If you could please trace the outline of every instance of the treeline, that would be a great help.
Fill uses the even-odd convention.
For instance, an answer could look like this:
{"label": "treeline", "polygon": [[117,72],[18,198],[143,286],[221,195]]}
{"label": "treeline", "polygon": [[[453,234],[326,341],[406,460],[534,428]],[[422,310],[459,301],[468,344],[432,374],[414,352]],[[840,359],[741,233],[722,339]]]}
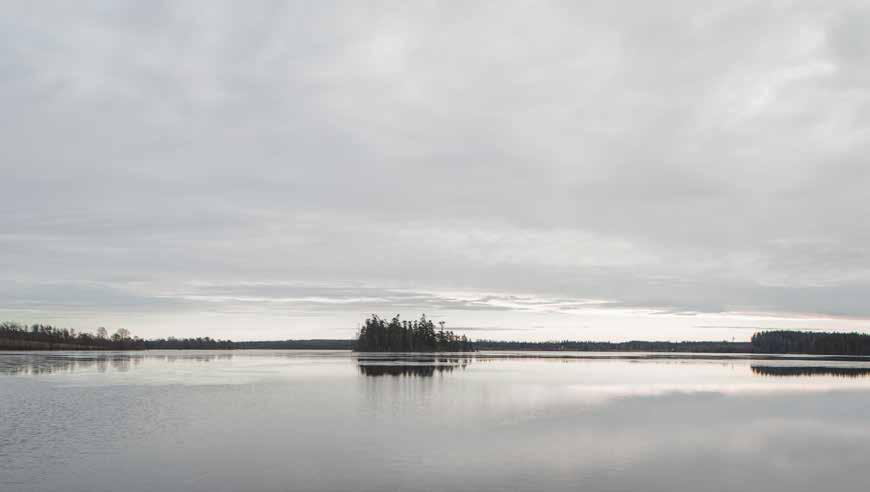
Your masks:
{"label": "treeline", "polygon": [[751,366],[752,373],[763,376],[786,377],[825,376],[831,376],[847,378],[853,378],[866,377],[870,376],[870,368],[860,367],[823,367],[801,366]]}
{"label": "treeline", "polygon": [[217,340],[206,337],[204,338],[189,338],[181,339],[173,338],[150,340],[144,340],[144,349],[187,349],[200,350],[209,349],[213,350],[218,349],[268,349],[279,350],[283,349],[304,350],[350,350],[352,345],[352,340],[331,339],[287,340],[265,341],[243,341]]}
{"label": "treeline", "polygon": [[419,320],[411,321],[401,321],[397,315],[388,322],[375,314],[370,318],[366,319],[357,336],[353,349],[362,352],[432,352],[436,351],[455,352],[463,352],[474,351],[475,347],[464,335],[458,336],[451,331],[444,331],[444,322],[439,322],[440,328],[436,331],[434,323],[422,315]]}
{"label": "treeline", "polygon": [[230,340],[225,340],[213,339],[209,337],[185,338],[180,338],[168,337],[170,338],[142,340],[141,349],[148,350],[224,350],[234,348],[234,343]]}
{"label": "treeline", "polygon": [[375,315],[364,322],[355,340],[327,339],[262,341],[238,341],[213,339],[209,337],[144,339],[132,335],[128,330],[121,328],[110,335],[102,326],[93,333],[41,324],[30,325],[12,322],[0,322],[0,350],[146,350],[179,349],[198,350],[265,349],[352,350],[364,352],[465,352],[481,350],[504,351],[560,351],[749,353],[836,355],[870,356],[870,335],[857,333],[832,333],[789,331],[765,331],[754,334],[749,342],[705,341],[664,342],[660,341],[599,342],[591,341],[553,341],[539,342],[480,340],[473,343],[465,337],[444,329],[444,323],[436,330],[435,323],[424,316],[414,321],[403,321],[397,316],[388,321]]}
{"label": "treeline", "polygon": [[142,348],[145,341],[137,337],[132,337],[129,331],[122,328],[117,330],[110,336],[105,328],[99,327],[94,334],[86,332],[78,332],[73,329],[61,328],[45,324],[35,324],[29,325],[12,322],[1,322],[0,327],[0,349],[9,350],[60,350],[64,349],[111,350],[133,350]]}
{"label": "treeline", "polygon": [[585,341],[552,341],[538,342],[479,340],[474,345],[479,350],[510,351],[583,351],[606,352],[683,352],[706,353],[748,353],[754,351],[751,343],[741,342],[713,341],[692,341],[674,342],[652,341],[605,342]]}
{"label": "treeline", "polygon": [[757,353],[779,353],[825,355],[870,355],[870,335],[857,333],[804,332],[782,330],[784,331],[765,331],[754,334],[751,339],[751,344]]}
{"label": "treeline", "polygon": [[209,337],[144,339],[134,336],[127,330],[122,328],[109,335],[107,330],[101,326],[95,333],[79,332],[73,329],[61,328],[46,324],[35,324],[29,325],[12,322],[0,322],[0,350],[216,350],[239,349],[317,349],[324,350],[351,349],[352,340],[330,340],[326,339],[265,341],[246,341],[234,342],[230,340],[213,339]]}

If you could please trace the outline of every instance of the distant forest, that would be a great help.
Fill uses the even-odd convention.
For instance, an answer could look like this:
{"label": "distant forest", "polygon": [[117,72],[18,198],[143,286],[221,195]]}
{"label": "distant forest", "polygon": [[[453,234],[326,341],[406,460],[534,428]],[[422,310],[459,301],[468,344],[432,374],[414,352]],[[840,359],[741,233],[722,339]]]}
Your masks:
{"label": "distant forest", "polygon": [[146,339],[133,336],[127,329],[118,329],[111,336],[104,327],[98,328],[95,333],[79,332],[75,330],[44,324],[27,325],[13,322],[1,322],[0,327],[0,350],[155,350],[188,349],[194,350],[237,349],[341,349],[350,350],[351,340],[316,339],[312,340],[248,341],[234,342],[230,340],[220,340],[207,337]]}
{"label": "distant forest", "polygon": [[458,336],[451,331],[444,331],[444,322],[439,322],[440,328],[436,331],[434,322],[422,315],[419,320],[411,321],[401,321],[397,315],[388,322],[384,319],[376,315],[371,315],[361,328],[353,347],[354,351],[367,352],[467,352],[475,350],[474,344],[468,340],[465,335]]}
{"label": "distant forest", "polygon": [[753,352],[753,346],[747,342],[725,342],[690,341],[676,342],[649,341],[607,342],[583,341],[555,341],[537,342],[478,340],[474,343],[478,350],[535,351],[584,351],[607,352],[684,352],[707,353],[748,353]]}
{"label": "distant forest", "polygon": [[765,353],[792,353],[826,355],[870,355],[870,335],[857,333],[837,333],[815,332],[785,331],[766,331],[757,333],[752,336],[751,343],[756,352]]}
{"label": "distant forest", "polygon": [[764,331],[753,334],[750,342],[684,341],[680,342],[638,341],[619,342],[569,341],[537,342],[479,340],[474,343],[479,350],[529,350],[552,351],[593,351],[608,352],[612,351],[722,353],[796,354],[825,355],[870,355],[870,335],[855,333],[839,333],[784,331]]}

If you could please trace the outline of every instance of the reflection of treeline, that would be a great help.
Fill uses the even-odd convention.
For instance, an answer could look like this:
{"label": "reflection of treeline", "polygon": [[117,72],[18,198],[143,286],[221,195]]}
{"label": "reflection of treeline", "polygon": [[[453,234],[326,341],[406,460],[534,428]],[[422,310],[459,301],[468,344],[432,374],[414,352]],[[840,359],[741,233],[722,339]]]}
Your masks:
{"label": "reflection of treeline", "polygon": [[479,350],[554,351],[584,351],[607,352],[684,352],[707,353],[745,353],[752,352],[752,344],[743,342],[711,341],[694,341],[672,342],[649,341],[607,342],[583,341],[550,341],[538,342],[478,340],[474,346]]}
{"label": "reflection of treeline", "polygon": [[826,355],[870,355],[870,335],[855,333],[835,333],[788,331],[766,331],[757,333],[752,336],[751,343],[755,352],[764,353],[796,353]]}
{"label": "reflection of treeline", "polygon": [[444,331],[444,322],[439,323],[440,329],[436,331],[434,323],[422,315],[419,320],[411,321],[400,321],[398,314],[388,322],[375,314],[367,319],[360,330],[353,348],[357,351],[364,352],[431,352],[435,351],[458,352],[475,351],[474,345],[464,335],[458,336],[451,331]]}
{"label": "reflection of treeline", "polygon": [[865,377],[870,376],[870,368],[860,367],[825,367],[803,366],[751,366],[752,373],[759,375],[782,377],[807,376],[833,376],[851,378]]}
{"label": "reflection of treeline", "polygon": [[184,361],[207,362],[214,360],[226,360],[233,356],[229,353],[216,354],[202,353],[187,354],[181,355],[157,354],[144,355],[133,353],[127,353],[121,354],[93,352],[86,356],[50,356],[31,354],[23,354],[7,355],[0,363],[0,374],[7,375],[69,373],[79,370],[95,369],[100,372],[106,372],[109,368],[118,372],[124,372],[137,365],[147,358],[169,362]]}
{"label": "reflection of treeline", "polygon": [[13,322],[1,322],[0,327],[0,350],[158,350],[177,349],[200,350],[231,349],[351,349],[351,340],[292,340],[270,341],[249,341],[235,342],[228,340],[213,339],[209,337],[145,339],[132,336],[128,330],[122,328],[117,330],[110,336],[105,328],[98,328],[95,333],[84,332],[42,324],[27,325]]}
{"label": "reflection of treeline", "polygon": [[6,360],[0,367],[0,374],[9,375],[34,374],[32,375],[59,373],[69,373],[83,369],[95,368],[100,372],[104,372],[110,367],[117,372],[126,372],[133,365],[139,364],[142,360],[143,356],[115,355],[100,355],[98,356],[72,358],[68,357],[41,357],[31,356],[24,360],[18,359]]}

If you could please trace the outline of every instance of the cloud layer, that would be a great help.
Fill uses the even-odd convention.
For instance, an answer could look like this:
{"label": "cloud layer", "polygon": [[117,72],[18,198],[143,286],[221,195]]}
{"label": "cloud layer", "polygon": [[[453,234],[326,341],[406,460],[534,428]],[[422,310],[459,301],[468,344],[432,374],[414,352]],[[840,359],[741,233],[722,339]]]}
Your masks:
{"label": "cloud layer", "polygon": [[[316,332],[328,312],[404,311],[428,309],[487,311],[475,319],[479,326],[518,327],[529,320],[502,313],[528,311],[522,306],[448,302],[452,293],[577,303],[641,313],[630,326],[613,326],[613,338],[651,335],[639,327],[656,313],[772,313],[784,317],[870,319],[870,210],[866,190],[870,188],[870,10],[858,2],[668,2],[652,6],[629,2],[406,4],[238,2],[98,2],[9,4],[0,23],[0,144],[0,281],[4,282],[0,307],[16,318],[64,317],[85,305],[93,320],[130,313],[195,316],[281,302],[313,317],[286,330],[288,335]],[[585,335],[561,320],[555,334],[574,339]],[[168,322],[139,324],[145,335],[173,328]],[[586,308],[573,318],[577,328],[587,324]]]}

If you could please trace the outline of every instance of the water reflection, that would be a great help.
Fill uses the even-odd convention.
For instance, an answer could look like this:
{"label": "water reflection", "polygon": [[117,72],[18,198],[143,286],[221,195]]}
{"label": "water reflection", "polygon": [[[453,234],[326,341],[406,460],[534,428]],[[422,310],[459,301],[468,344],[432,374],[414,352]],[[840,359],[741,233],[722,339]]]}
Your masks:
{"label": "water reflection", "polygon": [[381,365],[359,364],[358,367],[361,374],[367,376],[408,376],[431,377],[436,373],[449,373],[458,368],[462,370],[466,369],[467,363],[452,365]]}
{"label": "water reflection", "polygon": [[230,353],[206,353],[184,352],[162,353],[124,352],[45,352],[13,353],[0,353],[0,375],[41,375],[73,373],[79,371],[96,371],[103,374],[109,370],[123,373],[138,366],[145,360],[173,363],[178,361],[209,362],[215,360],[229,360],[234,356]]}
{"label": "water reflection", "polygon": [[866,367],[837,367],[815,366],[767,366],[753,365],[751,368],[753,374],[762,376],[783,377],[800,377],[823,376],[830,376],[846,378],[858,378],[870,376],[870,368]]}
{"label": "water reflection", "polygon": [[70,373],[80,370],[87,370],[94,369],[99,372],[106,372],[109,368],[119,372],[126,372],[133,366],[138,365],[144,357],[138,354],[119,354],[89,353],[88,354],[72,357],[66,355],[22,354],[4,354],[0,359],[0,374],[9,375],[41,375],[59,373]]}
{"label": "water reflection", "polygon": [[[353,354],[349,352],[241,350],[235,351],[0,353],[0,374],[58,374],[48,377],[0,377],[0,490],[44,492],[77,491],[110,492],[123,482],[125,492],[164,490],[273,492],[290,488],[315,492],[402,490],[410,492],[496,490],[695,492],[699,490],[793,492],[816,490],[864,492],[870,429],[866,424],[870,398],[870,363],[818,359],[674,358],[547,356],[516,354]],[[848,377],[784,378],[779,375],[817,376],[844,375]]]}
{"label": "water reflection", "polygon": [[383,376],[406,377],[431,377],[437,374],[451,373],[456,370],[464,370],[474,359],[469,356],[448,356],[432,354],[363,354],[357,357],[357,366],[361,375],[375,377]]}

